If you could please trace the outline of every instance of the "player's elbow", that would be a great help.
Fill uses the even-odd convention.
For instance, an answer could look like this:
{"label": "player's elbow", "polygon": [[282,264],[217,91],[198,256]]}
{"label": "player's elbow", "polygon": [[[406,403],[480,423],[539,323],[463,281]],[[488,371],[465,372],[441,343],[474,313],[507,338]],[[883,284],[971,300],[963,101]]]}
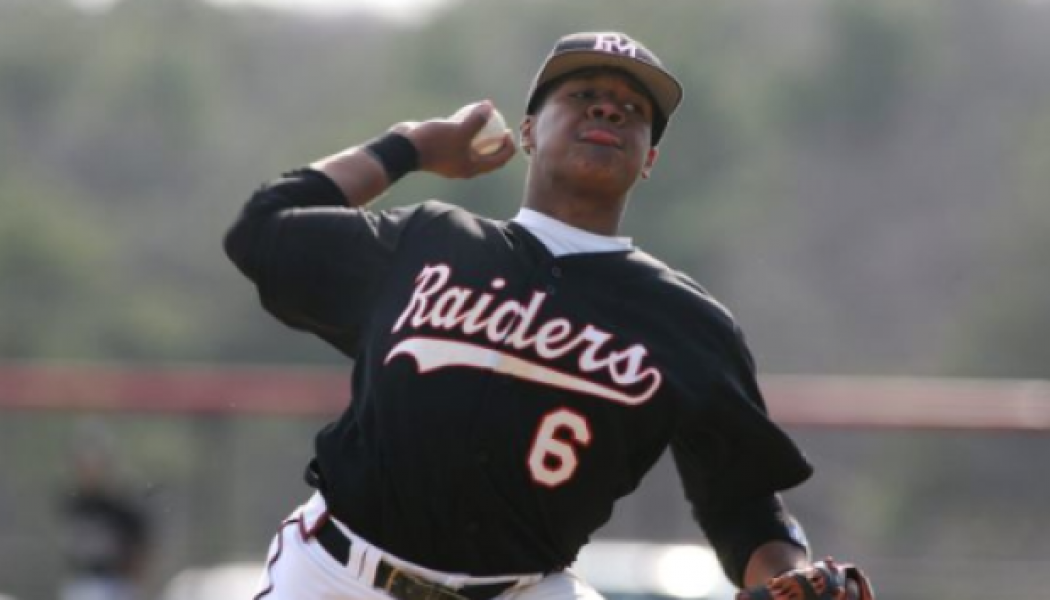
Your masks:
{"label": "player's elbow", "polygon": [[223,248],[227,257],[236,267],[250,279],[255,280],[258,269],[257,269],[259,249],[259,241],[261,237],[261,224],[246,213],[242,213],[240,217],[229,227],[223,239]]}

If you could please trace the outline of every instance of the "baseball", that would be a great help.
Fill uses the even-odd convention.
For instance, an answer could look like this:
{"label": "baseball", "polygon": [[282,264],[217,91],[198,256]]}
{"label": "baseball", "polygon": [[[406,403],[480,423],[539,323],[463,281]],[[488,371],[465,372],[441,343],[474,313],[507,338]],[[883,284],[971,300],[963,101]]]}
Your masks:
{"label": "baseball", "polygon": [[[493,154],[501,149],[505,141],[507,126],[504,118],[498,110],[494,108],[485,124],[472,140],[471,146],[475,152],[481,155]],[[453,116],[453,120],[462,121],[476,105],[470,104],[459,109]]]}

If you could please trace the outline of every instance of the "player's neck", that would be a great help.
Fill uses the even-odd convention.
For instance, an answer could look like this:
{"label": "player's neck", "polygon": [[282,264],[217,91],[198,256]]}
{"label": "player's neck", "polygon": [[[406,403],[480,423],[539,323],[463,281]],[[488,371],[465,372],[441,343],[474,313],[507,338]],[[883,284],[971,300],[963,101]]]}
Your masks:
{"label": "player's neck", "polygon": [[574,227],[600,235],[613,236],[618,234],[622,216],[627,200],[626,196],[617,197],[583,190],[575,190],[562,186],[557,188],[541,185],[530,179],[526,186],[523,206],[551,217]]}

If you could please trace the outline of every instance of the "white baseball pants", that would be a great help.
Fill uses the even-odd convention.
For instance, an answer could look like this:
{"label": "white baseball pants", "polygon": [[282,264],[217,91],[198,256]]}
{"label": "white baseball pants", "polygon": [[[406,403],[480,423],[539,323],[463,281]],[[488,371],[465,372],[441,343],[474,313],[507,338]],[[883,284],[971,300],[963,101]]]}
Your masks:
{"label": "white baseball pants", "polygon": [[326,510],[323,498],[317,492],[305,504],[296,509],[283,524],[271,543],[266,568],[262,575],[254,600],[393,600],[386,591],[373,586],[376,568],[381,559],[403,570],[433,582],[449,586],[488,584],[518,579],[522,582],[499,595],[499,600],[604,600],[600,594],[576,575],[568,570],[544,576],[515,576],[474,578],[432,570],[416,565],[385,552],[353,534],[341,523],[335,523],[352,541],[348,565],[343,565],[333,558],[310,533]]}

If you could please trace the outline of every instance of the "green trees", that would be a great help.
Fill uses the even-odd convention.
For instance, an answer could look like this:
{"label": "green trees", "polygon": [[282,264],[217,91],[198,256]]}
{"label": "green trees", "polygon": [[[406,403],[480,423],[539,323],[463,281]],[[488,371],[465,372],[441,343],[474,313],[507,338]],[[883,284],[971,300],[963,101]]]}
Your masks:
{"label": "green trees", "polygon": [[[520,117],[527,80],[552,41],[570,29],[625,29],[655,47],[686,83],[687,100],[672,126],[653,177],[638,188],[624,228],[639,243],[692,273],[737,311],[769,370],[833,372],[975,373],[1046,376],[1050,367],[1032,352],[1050,328],[1043,311],[1049,292],[1041,264],[1047,252],[1047,88],[1041,67],[1049,55],[1045,7],[1023,4],[798,1],[793,3],[667,0],[657,6],[495,1],[452,4],[423,25],[397,26],[365,15],[303,20],[251,10],[223,10],[195,0],[123,1],[107,13],[81,13],[60,2],[0,3],[0,332],[0,351],[8,358],[60,356],[125,359],[328,361],[330,351],[271,324],[220,252],[220,237],[245,197],[262,179],[379,132],[394,121],[450,113],[463,103],[491,97],[514,122]],[[520,158],[502,171],[471,182],[448,182],[424,175],[409,178],[384,200],[388,205],[439,196],[500,218],[514,213],[526,162]],[[983,350],[991,339],[997,348],[994,359]]]}

